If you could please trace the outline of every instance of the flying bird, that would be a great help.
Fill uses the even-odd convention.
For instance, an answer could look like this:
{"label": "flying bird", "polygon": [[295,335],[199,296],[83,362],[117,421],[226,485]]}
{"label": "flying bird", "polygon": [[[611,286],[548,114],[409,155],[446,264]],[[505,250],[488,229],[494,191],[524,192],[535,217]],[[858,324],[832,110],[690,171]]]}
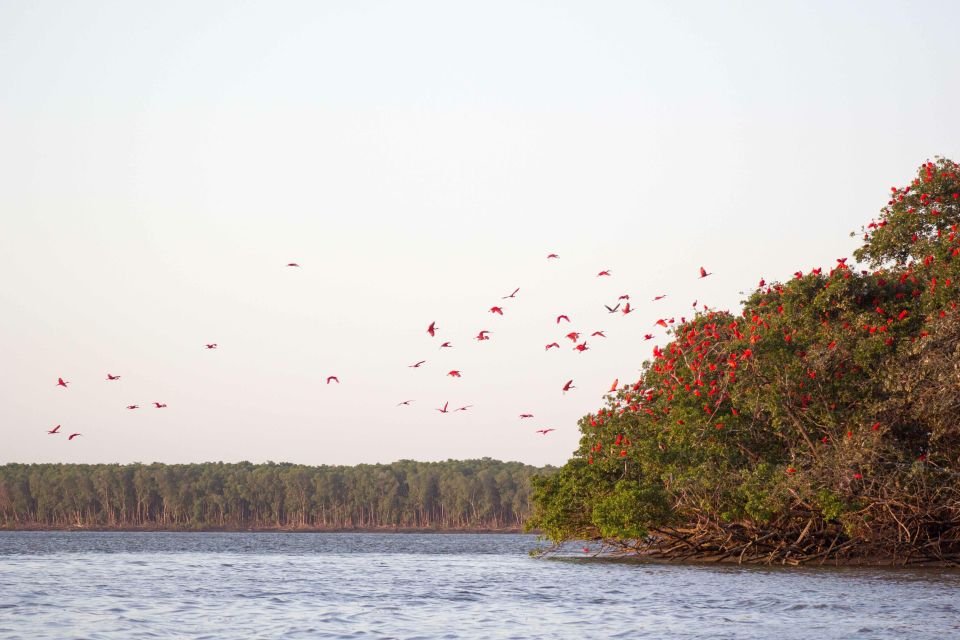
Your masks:
{"label": "flying bird", "polygon": [[461,372],[457,370],[450,370],[447,375],[450,377],[454,377],[459,378],[461,377]]}
{"label": "flying bird", "polygon": [[654,338],[655,337],[651,334],[645,334],[644,336],[644,340],[650,340]]}
{"label": "flying bird", "polygon": [[597,275],[597,277],[606,276],[610,276],[612,271],[608,270],[602,270],[604,271],[600,271]]}
{"label": "flying bird", "polygon": [[629,300],[630,298],[631,297],[627,294],[626,294],[619,296],[618,300]]}
{"label": "flying bird", "polygon": [[619,382],[618,378],[614,380],[608,393],[612,393],[616,391]]}
{"label": "flying bird", "polygon": [[139,405],[129,405],[125,407],[129,410],[134,410],[139,408]]}
{"label": "flying bird", "polygon": [[580,333],[578,332],[571,332],[564,336],[574,342],[575,342],[579,339]]}
{"label": "flying bird", "polygon": [[532,418],[535,416],[532,414],[527,413],[523,413],[519,415],[519,418],[522,419]]}
{"label": "flying bird", "polygon": [[295,267],[299,268],[301,266],[297,263],[289,263],[285,266],[290,267]]}
{"label": "flying bird", "polygon": [[559,255],[554,253],[552,253],[547,256],[548,261],[550,259],[558,259],[559,257]]}
{"label": "flying bird", "polygon": [[441,408],[435,409],[438,411],[442,413],[449,413],[448,408],[449,402],[445,402],[443,408]]}
{"label": "flying bird", "polygon": [[546,435],[550,432],[557,430],[553,428],[549,428],[547,429],[540,429],[535,432],[545,435]]}
{"label": "flying bird", "polygon": [[452,348],[452,346],[451,342],[447,341],[447,342],[442,343],[439,348]]}
{"label": "flying bird", "polygon": [[560,345],[556,342],[552,342],[554,343],[547,344],[544,350],[548,350],[552,348],[559,348]]}
{"label": "flying bird", "polygon": [[73,440],[75,437],[83,435],[82,433],[73,433],[68,436],[68,441]]}
{"label": "flying bird", "polygon": [[334,381],[339,384],[340,382],[337,376],[328,376],[326,379],[326,384],[329,384],[328,385],[333,381]]}
{"label": "flying bird", "polygon": [[458,411],[466,411],[474,405],[465,405],[454,410],[455,412]]}
{"label": "flying bird", "polygon": [[61,378],[58,378],[58,382],[56,386],[61,386],[65,388],[67,388],[68,383],[70,382],[65,381]]}
{"label": "flying bird", "polygon": [[606,338],[605,334],[601,331],[596,331],[591,334],[591,337],[595,337],[597,336],[601,337]]}
{"label": "flying bird", "polygon": [[518,293],[520,289],[516,288],[512,293],[506,296],[503,296],[502,299],[516,298],[515,297],[517,293]]}
{"label": "flying bird", "polygon": [[59,433],[59,431],[61,427],[62,426],[58,424],[57,426],[52,429],[47,431],[48,434],[55,434]]}
{"label": "flying bird", "polygon": [[700,275],[701,280],[703,278],[707,277],[713,274],[707,272],[704,267],[701,266],[699,269]]}
{"label": "flying bird", "polygon": [[210,350],[219,348],[217,343],[210,343],[205,345],[206,349]]}
{"label": "flying bird", "polygon": [[408,366],[408,368],[418,368],[423,364],[427,361],[426,360],[422,360]]}
{"label": "flying bird", "polygon": [[155,408],[166,408],[168,404],[164,403],[154,402],[153,403],[155,406]]}
{"label": "flying bird", "polygon": [[564,393],[572,389],[576,388],[573,384],[572,385],[573,381],[572,379],[565,383],[562,389]]}
{"label": "flying bird", "polygon": [[398,408],[400,406],[408,406],[414,401],[412,400],[405,400],[407,401],[403,401],[397,404]]}
{"label": "flying bird", "polygon": [[625,316],[633,311],[629,302],[628,301],[622,311],[622,312]]}
{"label": "flying bird", "polygon": [[490,331],[486,330],[481,330],[478,334],[475,339],[479,341],[489,340],[490,339],[488,335],[487,334],[491,333]]}
{"label": "flying bird", "polygon": [[667,323],[665,319],[659,319],[655,322],[655,326],[656,325],[666,328],[668,327]]}
{"label": "flying bird", "polygon": [[667,294],[661,294],[663,295],[658,295],[654,297],[652,301],[658,301],[667,297]]}
{"label": "flying bird", "polygon": [[582,342],[584,343],[578,344],[574,347],[574,350],[576,350],[581,353],[589,349],[586,342]]}
{"label": "flying bird", "polygon": [[107,380],[117,380],[121,378],[121,376],[119,375],[114,376],[109,373],[107,375]]}
{"label": "flying bird", "polygon": [[502,316],[503,315],[503,311],[501,307],[497,306],[494,306],[489,309],[489,313],[493,313],[498,314]]}
{"label": "flying bird", "polygon": [[569,317],[565,315],[559,315],[558,317],[557,315],[556,323],[559,324],[561,320],[565,320],[569,323],[570,321]]}
{"label": "flying bird", "polygon": [[611,307],[605,304],[604,305],[606,309],[607,309],[609,313],[614,313],[619,309],[620,305],[619,301],[614,307]]}
{"label": "flying bird", "polygon": [[427,333],[432,337],[435,336],[435,333],[437,329],[435,321],[431,322],[427,329]]}

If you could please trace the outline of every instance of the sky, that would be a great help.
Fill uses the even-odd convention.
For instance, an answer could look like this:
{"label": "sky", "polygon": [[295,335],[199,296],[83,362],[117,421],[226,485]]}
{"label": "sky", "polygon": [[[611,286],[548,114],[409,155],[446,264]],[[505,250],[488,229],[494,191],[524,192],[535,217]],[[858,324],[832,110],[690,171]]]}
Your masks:
{"label": "sky", "polygon": [[[938,155],[960,159],[959,4],[952,2],[314,2],[60,2],[5,0],[0,15],[0,462],[118,462],[281,461],[332,464],[489,457],[561,465],[578,445],[577,418],[599,407],[613,380],[635,381],[654,344],[668,340],[656,319],[691,315],[692,301],[733,310],[762,276],[771,282],[851,254],[858,240],[849,236],[881,209],[890,186],[908,183],[919,164]],[[637,311],[628,315],[605,312],[624,293]],[[564,333],[584,332],[590,350],[578,354]],[[470,409],[445,415],[435,410],[447,402]],[[57,424],[76,439],[46,433]],[[472,339],[482,328],[491,331],[489,342]],[[503,317],[487,312],[502,303]]]}

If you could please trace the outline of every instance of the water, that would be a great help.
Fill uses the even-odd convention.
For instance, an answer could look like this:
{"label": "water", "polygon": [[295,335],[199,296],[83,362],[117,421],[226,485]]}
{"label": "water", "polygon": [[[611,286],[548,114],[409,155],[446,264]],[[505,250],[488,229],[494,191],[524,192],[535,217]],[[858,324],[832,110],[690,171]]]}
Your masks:
{"label": "water", "polygon": [[536,538],[518,535],[162,533],[7,533],[0,533],[0,638],[587,638],[954,638],[960,637],[960,572],[945,570],[789,569],[725,566],[683,566],[613,561],[573,556],[543,560],[527,557]]}

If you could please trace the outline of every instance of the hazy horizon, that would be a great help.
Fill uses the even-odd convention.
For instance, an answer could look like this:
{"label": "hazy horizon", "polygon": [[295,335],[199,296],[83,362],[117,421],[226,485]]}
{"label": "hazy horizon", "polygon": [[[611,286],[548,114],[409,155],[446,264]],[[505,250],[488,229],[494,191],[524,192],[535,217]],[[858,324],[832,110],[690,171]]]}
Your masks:
{"label": "hazy horizon", "polygon": [[[919,164],[937,154],[960,160],[958,4],[952,3],[489,3],[469,7],[440,2],[79,4],[11,1],[0,6],[0,237],[0,354],[0,462],[282,462],[343,464],[492,457],[538,465],[563,463],[579,442],[576,419],[599,406],[612,380],[635,381],[652,348],[666,340],[656,318],[690,316],[692,300],[732,310],[761,277],[776,281],[850,255],[859,238],[849,236],[879,211],[890,186],[909,182]],[[635,313],[610,315],[602,307],[629,293]],[[581,330],[591,350],[576,354],[562,334]],[[443,415],[435,410],[446,402],[469,411]],[[46,434],[55,424],[78,439]],[[489,342],[472,339],[482,329],[493,331]],[[431,320],[441,328],[435,339],[425,333]],[[560,393],[569,378],[578,388]]]}

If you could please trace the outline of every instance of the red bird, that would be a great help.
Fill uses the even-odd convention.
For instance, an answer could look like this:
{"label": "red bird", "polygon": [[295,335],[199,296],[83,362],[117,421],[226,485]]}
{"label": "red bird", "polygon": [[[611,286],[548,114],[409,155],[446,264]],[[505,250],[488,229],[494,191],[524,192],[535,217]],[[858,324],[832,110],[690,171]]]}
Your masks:
{"label": "red bird", "polygon": [[622,313],[625,315],[631,313],[633,310],[629,302],[627,302],[625,306],[622,310]]}
{"label": "red bird", "polygon": [[431,322],[427,329],[427,333],[432,337],[435,336],[435,333],[437,329],[436,325],[434,320],[434,322]]}
{"label": "red bird", "polygon": [[448,408],[449,402],[445,402],[445,404],[443,408],[435,409],[438,411],[442,413],[449,413]]}
{"label": "red bird", "polygon": [[650,340],[654,338],[655,337],[651,334],[645,334],[644,336],[644,340]]}
{"label": "red bird", "polygon": [[58,378],[58,382],[56,386],[61,386],[65,388],[67,388],[68,383],[70,382],[65,381],[61,378]]}
{"label": "red bird", "polygon": [[441,344],[440,346],[441,350],[443,348],[452,348],[452,344],[448,341]]}
{"label": "red bird", "polygon": [[328,376],[325,383],[329,385],[331,381],[335,381],[339,384],[340,382],[337,376]]}
{"label": "red bird", "polygon": [[568,381],[567,381],[563,387],[563,392],[566,392],[577,387],[572,385],[573,381],[572,379]]}
{"label": "red bird", "polygon": [[519,290],[519,288],[516,288],[512,293],[506,296],[503,296],[502,299],[504,299],[515,298],[515,297]]}
{"label": "red bird", "polygon": [[205,345],[206,349],[210,350],[212,349],[216,349],[218,348],[218,344],[216,343],[210,343]]}
{"label": "red bird", "polygon": [[618,384],[619,380],[615,379],[611,386],[610,391],[609,389],[608,393],[612,393],[616,391]]}
{"label": "red bird", "polygon": [[289,263],[285,266],[290,267],[295,267],[299,268],[301,266],[297,263]]}
{"label": "red bird", "polygon": [[667,328],[667,322],[663,319],[659,319],[654,324],[662,327]]}
{"label": "red bird", "polygon": [[557,430],[553,428],[549,428],[547,429],[540,429],[535,432],[545,435],[548,434],[548,433]]}
{"label": "red bird", "polygon": [[475,339],[479,341],[483,341],[488,340],[490,339],[488,335],[487,334],[491,333],[491,332],[487,330],[483,330],[478,333],[478,334]]}
{"label": "red bird", "polygon": [[606,276],[610,276],[611,274],[610,270],[603,270],[597,274],[597,277]]}
{"label": "red bird", "polygon": [[547,256],[548,261],[550,259],[558,259],[559,257],[559,255],[554,253],[552,253]]}
{"label": "red bird", "polygon": [[574,349],[581,353],[589,349],[586,342],[585,342],[575,346]]}
{"label": "red bird", "polygon": [[533,414],[525,413],[521,414],[520,413],[519,418],[522,419],[533,418],[534,416]]}
{"label": "red bird", "polygon": [[398,408],[400,406],[408,406],[414,401],[412,400],[405,400],[407,401],[403,401],[397,404]]}
{"label": "red bird", "polygon": [[125,407],[127,408],[125,409],[131,410],[138,409],[139,407],[139,405],[129,405]]}
{"label": "red bird", "polygon": [[450,377],[454,377],[459,378],[461,377],[461,372],[457,370],[450,370],[447,375]]}
{"label": "red bird", "polygon": [[164,403],[154,402],[153,403],[155,406],[155,408],[166,408],[168,404]]}
{"label": "red bird", "polygon": [[667,297],[667,294],[661,294],[663,295],[658,295],[654,297],[652,301],[658,301]]}
{"label": "red bird", "polygon": [[502,316],[503,312],[502,308],[497,306],[494,306],[489,309],[489,313],[493,313],[498,314]]}
{"label": "red bird", "polygon": [[761,278],[758,284],[758,288],[763,288],[766,284],[765,279],[763,278]]}
{"label": "red bird", "polygon": [[559,315],[558,317],[557,315],[556,323],[559,324],[561,320],[565,320],[569,323],[570,321],[569,317],[565,315]]}
{"label": "red bird", "polygon": [[545,350],[548,350],[552,348],[559,348],[560,345],[556,342],[554,342],[547,345],[546,344]]}
{"label": "red bird", "polygon": [[701,266],[699,270],[701,279],[713,274],[707,272],[704,267]]}
{"label": "red bird", "polygon": [[597,337],[597,336],[601,337],[606,338],[605,334],[601,331],[596,331],[591,334],[591,337]]}
{"label": "red bird", "polygon": [[427,361],[423,360],[422,360],[408,366],[408,368],[418,368]]}
{"label": "red bird", "polygon": [[75,437],[83,435],[82,433],[73,433],[68,436],[68,441],[74,439]]}
{"label": "red bird", "polygon": [[629,300],[630,298],[631,297],[627,294],[626,294],[619,296],[618,300]]}
{"label": "red bird", "polygon": [[577,332],[569,332],[565,337],[575,342],[577,341],[581,333]]}
{"label": "red bird", "polygon": [[117,380],[121,378],[119,375],[115,376],[108,373],[107,376],[107,380]]}
{"label": "red bird", "polygon": [[59,431],[61,427],[62,426],[58,424],[57,426],[52,429],[47,431],[48,434],[55,434],[59,433]]}
{"label": "red bird", "polygon": [[454,410],[455,412],[458,411],[466,411],[474,405],[465,405]]}

